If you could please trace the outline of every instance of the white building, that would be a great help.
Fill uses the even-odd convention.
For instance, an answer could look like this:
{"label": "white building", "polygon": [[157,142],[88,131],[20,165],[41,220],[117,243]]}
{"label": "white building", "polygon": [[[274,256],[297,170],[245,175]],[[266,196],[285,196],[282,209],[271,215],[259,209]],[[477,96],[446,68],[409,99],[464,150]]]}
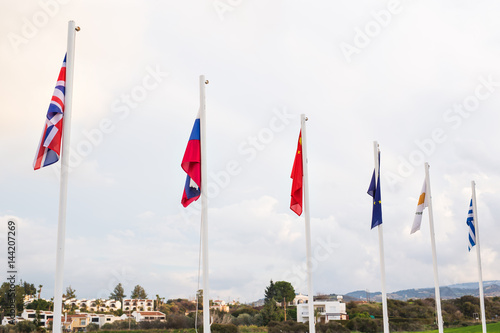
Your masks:
{"label": "white building", "polygon": [[79,299],[74,298],[70,299],[63,300],[66,307],[70,308],[72,307],[76,309],[80,309],[82,308],[87,310],[85,311],[104,312],[108,312],[117,310],[121,309],[121,305],[120,301],[111,300],[103,299],[93,299],[89,300],[85,299]]}
{"label": "white building", "polygon": [[26,306],[31,303],[35,300],[37,299],[32,295],[25,295],[24,298],[24,306]]}
{"label": "white building", "polygon": [[308,296],[306,295],[302,295],[301,293],[297,293],[291,305],[293,305],[295,306],[299,304],[307,303],[308,299]]}
{"label": "white building", "polygon": [[99,299],[96,300],[94,299],[87,301],[87,307],[90,311],[101,312],[106,312],[115,311],[119,309],[121,309],[121,305],[120,301],[113,300]]}
{"label": "white building", "polygon": [[[74,315],[68,315],[66,314],[61,316],[63,322],[67,322],[69,326],[76,327],[75,325],[86,327],[89,323],[93,323],[98,324],[100,329],[105,323],[112,323],[117,320],[122,319],[113,315],[107,314],[81,313],[77,310],[78,313]],[[18,317],[15,318],[15,323],[26,320],[27,321],[34,321],[36,318],[36,310],[28,309],[24,309],[23,313]],[[53,321],[53,311],[40,311],[40,322],[43,327],[47,328],[49,322]],[[7,325],[11,319],[9,317],[5,317],[2,321],[2,325]]]}
{"label": "white building", "polygon": [[229,311],[229,305],[226,304],[225,301],[221,300],[213,300],[212,303],[214,305],[210,306],[211,311],[212,310],[217,310],[221,312],[225,312],[228,313]]}
{"label": "white building", "polygon": [[[332,320],[347,320],[348,318],[346,310],[346,303],[341,302],[341,298],[337,301],[318,301],[314,302],[314,307],[315,313],[317,310],[317,318],[312,318],[318,320],[315,322],[323,323],[327,323]],[[297,304],[297,322],[301,322],[304,323],[309,321],[309,311],[307,302],[301,304]],[[314,317],[314,314],[311,315]]]}
{"label": "white building", "polygon": [[97,314],[91,313],[90,315],[89,313],[90,323],[91,323],[99,325],[100,329],[104,324],[108,323],[112,323],[118,320],[121,320],[121,317],[117,317],[113,315],[103,314]]}
{"label": "white building", "polygon": [[147,299],[124,299],[123,302],[123,311],[137,311],[135,310],[144,311],[152,311],[154,308],[154,304],[153,300]]}
{"label": "white building", "polygon": [[[49,319],[53,319],[53,312],[51,311],[39,311],[40,318],[40,322],[43,327],[47,327],[47,322]],[[24,309],[21,315],[21,318],[25,320],[34,321],[36,318],[36,310],[28,309]]]}
{"label": "white building", "polygon": [[19,316],[16,317],[12,319],[11,317],[5,316],[3,319],[1,324],[4,326],[10,324],[14,325],[21,321],[24,321],[22,320],[24,319]]}
{"label": "white building", "polygon": [[135,320],[136,322],[147,321],[153,321],[157,320],[164,321],[166,320],[166,316],[164,313],[157,311],[133,311],[132,316]]}

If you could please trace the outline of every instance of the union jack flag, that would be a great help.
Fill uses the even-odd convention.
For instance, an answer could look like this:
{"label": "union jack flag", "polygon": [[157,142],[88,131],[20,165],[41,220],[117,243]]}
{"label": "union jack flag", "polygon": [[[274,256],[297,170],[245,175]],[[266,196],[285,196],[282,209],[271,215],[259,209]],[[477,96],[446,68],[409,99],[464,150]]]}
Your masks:
{"label": "union jack flag", "polygon": [[59,159],[61,149],[63,125],[63,118],[65,98],[66,72],[66,55],[64,59],[49,107],[44,128],[38,147],[34,162],[34,170],[50,165],[58,161]]}

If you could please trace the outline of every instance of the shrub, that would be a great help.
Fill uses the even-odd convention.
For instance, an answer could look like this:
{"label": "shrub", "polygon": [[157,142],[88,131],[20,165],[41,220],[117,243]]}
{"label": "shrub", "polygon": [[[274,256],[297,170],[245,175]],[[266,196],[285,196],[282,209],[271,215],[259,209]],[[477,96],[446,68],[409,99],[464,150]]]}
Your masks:
{"label": "shrub", "polygon": [[238,331],[238,329],[236,325],[232,324],[214,324],[216,323],[212,324],[210,328],[212,332],[223,333],[237,333]]}
{"label": "shrub", "polygon": [[241,333],[258,333],[267,332],[267,328],[263,327],[255,326],[256,325],[251,325],[249,326],[239,326],[238,328],[238,332]]}
{"label": "shrub", "polygon": [[28,333],[32,332],[36,330],[36,326],[33,322],[29,321],[19,321],[15,326],[15,330],[20,333]]}
{"label": "shrub", "polygon": [[331,321],[325,324],[316,324],[316,331],[319,332],[323,333],[336,332],[350,332],[349,329],[345,328],[341,323]]}
{"label": "shrub", "polygon": [[243,306],[232,312],[230,313],[235,317],[237,317],[242,314],[245,313],[253,316],[254,315],[260,312],[256,309],[251,307],[245,306]]}
{"label": "shrub", "polygon": [[194,327],[194,321],[192,318],[184,316],[185,315],[175,314],[167,315],[165,328],[168,329],[175,329],[190,328]]}
{"label": "shrub", "polygon": [[242,313],[235,318],[233,318],[232,322],[233,324],[238,326],[243,325],[247,326],[252,324],[252,317],[250,314],[246,313]]}
{"label": "shrub", "polygon": [[361,332],[374,333],[381,331],[382,329],[381,321],[377,319],[361,318],[355,318],[353,319],[348,321],[345,327],[352,331],[357,331]]}
{"label": "shrub", "polygon": [[135,320],[121,320],[111,323],[106,323],[100,328],[103,330],[128,330],[130,324],[130,329],[137,329],[138,325]]}
{"label": "shrub", "polygon": [[87,325],[86,330],[87,332],[91,332],[98,331],[99,329],[99,325],[94,323],[89,323],[91,324]]}
{"label": "shrub", "polygon": [[308,324],[300,323],[294,321],[290,321],[282,322],[271,321],[268,325],[268,333],[291,333],[289,332],[305,333],[309,331],[309,329]]}
{"label": "shrub", "polygon": [[110,323],[106,323],[102,325],[101,329],[104,330],[111,330],[113,329],[113,325]]}

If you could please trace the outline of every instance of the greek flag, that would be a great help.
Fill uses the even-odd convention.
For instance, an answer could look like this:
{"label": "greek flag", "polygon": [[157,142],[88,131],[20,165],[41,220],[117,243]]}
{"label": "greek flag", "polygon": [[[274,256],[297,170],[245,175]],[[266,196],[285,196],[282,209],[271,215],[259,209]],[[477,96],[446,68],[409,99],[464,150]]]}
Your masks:
{"label": "greek flag", "polygon": [[469,252],[471,250],[474,245],[475,247],[476,239],[475,228],[473,214],[473,209],[472,198],[470,204],[470,205],[466,222],[469,228],[469,233],[468,237],[469,241],[468,248]]}

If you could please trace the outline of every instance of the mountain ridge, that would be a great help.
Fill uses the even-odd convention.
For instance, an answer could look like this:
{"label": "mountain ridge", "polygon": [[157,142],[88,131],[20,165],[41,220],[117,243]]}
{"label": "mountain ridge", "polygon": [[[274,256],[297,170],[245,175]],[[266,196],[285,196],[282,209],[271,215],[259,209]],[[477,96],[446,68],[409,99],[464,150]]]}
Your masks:
{"label": "mountain ridge", "polygon": [[[479,297],[479,291],[478,282],[471,282],[469,283],[463,283],[440,287],[440,291],[441,299],[450,299],[459,298],[466,295]],[[418,289],[408,289],[387,293],[387,298],[389,299],[402,300],[428,298],[434,298],[434,288],[420,288]],[[344,295],[346,297],[350,300],[367,300],[380,302],[382,298],[381,292],[371,292],[360,290],[351,292]],[[500,280],[483,281],[483,288],[485,297],[489,297],[500,296]]]}
{"label": "mountain ridge", "polygon": [[[468,295],[479,297],[479,291],[478,282],[469,282],[467,283],[462,283],[445,286],[440,286],[440,291],[441,299],[453,299]],[[370,301],[381,302],[382,298],[381,291],[371,292],[365,290],[358,290],[343,294],[320,295],[314,296],[315,300],[337,300],[336,296],[343,296],[343,302],[358,301]],[[387,293],[387,299],[401,300],[404,301],[410,299],[434,298],[434,288],[420,288],[416,289],[408,289]],[[489,297],[500,296],[500,280],[492,280],[490,281],[483,281],[484,297]],[[260,306],[264,305],[264,299],[258,299],[260,300],[249,303],[255,306]]]}

